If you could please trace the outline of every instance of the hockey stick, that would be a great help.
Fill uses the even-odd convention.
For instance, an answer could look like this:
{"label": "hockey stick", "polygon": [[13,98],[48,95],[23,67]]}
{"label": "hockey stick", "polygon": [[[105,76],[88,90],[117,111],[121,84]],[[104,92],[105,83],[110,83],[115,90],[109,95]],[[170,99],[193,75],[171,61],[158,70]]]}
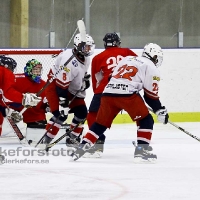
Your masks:
{"label": "hockey stick", "polygon": [[[62,51],[68,50],[67,49],[68,47],[75,35],[78,29],[78,27],[77,27],[71,37],[67,45]],[[52,57],[53,58],[57,57],[59,54],[53,54]],[[84,19],[83,17],[82,20]]]}
{"label": "hockey stick", "polygon": [[[77,31],[77,28],[76,28],[68,43],[66,47],[63,49],[61,49],[61,51],[65,51],[68,47],[71,42],[71,40],[72,40],[74,36]],[[53,54],[52,57],[53,58],[57,57],[59,55],[57,54]],[[90,3],[89,7],[90,9],[92,5],[94,1],[94,0]],[[84,18],[81,19],[84,20]]]}
{"label": "hockey stick", "polygon": [[[6,118],[11,128],[12,128],[16,135],[18,139],[21,144],[26,146],[28,145],[28,141],[26,139],[23,135],[21,131],[17,125],[15,123],[11,117],[12,116],[7,116],[4,118]],[[7,105],[5,101],[4,100],[3,98],[2,101],[7,108],[8,109],[10,109]]]}
{"label": "hockey stick", "polygon": [[10,116],[9,116],[5,118],[8,120],[6,121],[8,121],[11,128],[12,128],[16,135],[19,141],[22,145],[28,146],[29,144],[25,137],[23,135],[20,129],[19,128],[14,122]]}
{"label": "hockey stick", "polygon": [[196,136],[190,133],[181,127],[174,123],[170,121],[168,121],[170,124],[182,131],[191,137],[195,139],[199,142],[200,142],[200,138],[199,138]]}
{"label": "hockey stick", "polygon": [[[199,138],[187,131],[181,127],[174,123],[169,120],[168,119],[168,123],[172,125],[177,128],[191,137],[195,139],[199,142],[200,142],[200,138]],[[148,107],[148,110],[154,113],[155,114],[152,109]]]}
{"label": "hockey stick", "polygon": [[69,134],[74,130],[81,124],[85,124],[83,123],[87,120],[85,119],[84,119],[81,121],[77,124],[76,123],[76,127],[75,125],[72,129],[70,129],[64,134],[55,141],[52,143],[47,145],[45,149],[47,151],[55,145]]}

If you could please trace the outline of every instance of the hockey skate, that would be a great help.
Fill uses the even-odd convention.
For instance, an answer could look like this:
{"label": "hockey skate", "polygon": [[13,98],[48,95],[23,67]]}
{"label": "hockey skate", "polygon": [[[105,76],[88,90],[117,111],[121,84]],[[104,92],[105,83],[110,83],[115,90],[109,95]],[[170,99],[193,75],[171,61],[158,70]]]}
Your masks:
{"label": "hockey skate", "polygon": [[53,139],[54,138],[51,138],[46,135],[45,135],[43,139],[39,145],[38,143],[38,148],[47,152],[48,152],[48,149],[46,148],[48,144],[50,144]]}
{"label": "hockey skate", "polygon": [[134,156],[134,162],[137,163],[155,163],[157,159],[157,156],[149,151],[152,151],[153,150],[151,146],[138,145],[137,147],[136,145]]}
{"label": "hockey skate", "polygon": [[88,143],[84,144],[79,144],[78,148],[72,153],[70,155],[75,162],[77,160],[84,155],[86,151],[88,151],[91,147],[92,146]]}
{"label": "hockey skate", "polygon": [[[68,135],[67,133],[66,139],[67,153],[67,155],[71,155],[78,147],[78,146],[80,143],[80,138],[75,136],[76,135],[74,135],[70,133]],[[66,132],[70,131],[68,129],[67,128]]]}
{"label": "hockey skate", "polygon": [[83,156],[85,158],[101,158],[103,153],[104,147],[104,142],[106,141],[98,140],[97,141],[94,146],[92,146],[88,151],[87,150]]}

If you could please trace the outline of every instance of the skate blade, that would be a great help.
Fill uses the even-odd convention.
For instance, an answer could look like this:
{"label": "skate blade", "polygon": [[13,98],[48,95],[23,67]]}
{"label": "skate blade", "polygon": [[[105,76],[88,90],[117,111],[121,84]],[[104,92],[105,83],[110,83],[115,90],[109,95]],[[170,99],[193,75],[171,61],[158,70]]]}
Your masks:
{"label": "skate blade", "polygon": [[86,158],[101,158],[103,153],[99,151],[92,153],[87,152],[81,157]]}
{"label": "skate blade", "polygon": [[74,153],[76,149],[73,147],[67,147],[67,155],[70,156]]}
{"label": "skate blade", "polygon": [[144,159],[141,157],[135,157],[134,159],[134,163],[139,164],[155,164],[157,161],[157,159],[153,158]]}
{"label": "skate blade", "polygon": [[78,160],[79,159],[78,155],[77,155],[73,153],[70,155],[69,162],[73,162]]}

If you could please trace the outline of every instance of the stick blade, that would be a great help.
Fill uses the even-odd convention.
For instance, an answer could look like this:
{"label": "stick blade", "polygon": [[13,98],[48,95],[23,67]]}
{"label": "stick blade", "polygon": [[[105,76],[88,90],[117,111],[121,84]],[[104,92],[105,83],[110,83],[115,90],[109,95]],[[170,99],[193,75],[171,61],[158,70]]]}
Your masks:
{"label": "stick blade", "polygon": [[81,36],[81,40],[82,42],[86,42],[86,28],[83,20],[78,20],[77,23],[78,28]]}

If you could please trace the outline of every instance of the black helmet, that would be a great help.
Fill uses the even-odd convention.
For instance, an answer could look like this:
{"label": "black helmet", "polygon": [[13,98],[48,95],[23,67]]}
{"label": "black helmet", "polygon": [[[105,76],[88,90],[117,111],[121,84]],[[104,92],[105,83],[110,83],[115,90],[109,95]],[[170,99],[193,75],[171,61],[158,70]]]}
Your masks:
{"label": "black helmet", "polygon": [[115,33],[108,33],[104,36],[103,40],[104,42],[104,46],[105,48],[110,47],[118,46],[119,47],[121,43],[121,41],[117,33],[113,32]]}
{"label": "black helmet", "polygon": [[13,72],[14,72],[15,67],[16,69],[17,64],[15,60],[9,57],[7,57],[3,55],[3,57],[1,54],[0,59],[0,65],[5,67],[6,68],[7,68]]}

